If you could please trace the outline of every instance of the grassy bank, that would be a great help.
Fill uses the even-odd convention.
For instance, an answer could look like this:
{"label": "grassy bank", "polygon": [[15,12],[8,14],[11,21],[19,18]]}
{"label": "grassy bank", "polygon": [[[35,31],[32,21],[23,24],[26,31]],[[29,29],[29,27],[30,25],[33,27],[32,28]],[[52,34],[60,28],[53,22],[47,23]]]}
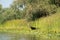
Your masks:
{"label": "grassy bank", "polygon": [[[60,8],[58,8],[56,13],[50,16],[44,17],[41,18],[34,21],[28,22],[27,21],[23,19],[19,20],[12,20],[8,21],[3,24],[0,25],[0,34],[1,32],[14,33],[20,34],[24,34],[28,35],[26,34],[36,35],[34,36],[38,39],[36,40],[60,40],[59,36],[60,38]],[[31,30],[31,29],[30,26],[31,26],[37,28],[35,30]],[[30,25],[29,27],[29,23]]]}

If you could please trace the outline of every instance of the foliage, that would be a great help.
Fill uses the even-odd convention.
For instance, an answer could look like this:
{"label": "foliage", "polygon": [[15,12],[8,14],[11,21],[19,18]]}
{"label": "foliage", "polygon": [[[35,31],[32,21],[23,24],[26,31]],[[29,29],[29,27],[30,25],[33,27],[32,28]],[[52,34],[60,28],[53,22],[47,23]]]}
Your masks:
{"label": "foliage", "polygon": [[48,4],[50,3],[46,0],[45,1],[41,0],[39,1],[38,1],[30,3],[27,4],[26,10],[25,14],[26,12],[26,16],[25,17],[29,20],[34,20],[43,16],[48,16],[46,15],[54,14],[56,11],[56,6],[54,5]]}
{"label": "foliage", "polygon": [[2,10],[2,5],[0,3],[0,10]]}
{"label": "foliage", "polygon": [[56,11],[56,6],[51,4],[49,4],[49,0],[17,0],[15,1],[14,1],[10,8],[6,8],[2,10],[4,10],[3,13],[0,14],[2,17],[2,21],[0,22],[8,21],[6,20],[19,19],[27,19],[29,21],[38,19],[38,18],[47,16],[55,13]]}
{"label": "foliage", "polygon": [[55,6],[60,6],[60,0],[50,0],[50,3],[57,5]]}

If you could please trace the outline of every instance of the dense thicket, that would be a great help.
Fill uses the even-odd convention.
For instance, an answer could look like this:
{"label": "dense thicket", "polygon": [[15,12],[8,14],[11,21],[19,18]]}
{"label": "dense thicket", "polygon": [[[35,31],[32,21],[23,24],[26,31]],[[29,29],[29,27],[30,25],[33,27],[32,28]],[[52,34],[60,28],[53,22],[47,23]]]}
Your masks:
{"label": "dense thicket", "polygon": [[[19,8],[18,7],[19,11],[22,11],[23,16],[22,17],[29,20],[34,20],[41,17],[53,14],[56,12],[56,5],[54,5],[49,3],[50,0],[26,0],[28,1],[22,0],[17,0],[16,3]],[[22,5],[22,9],[24,9],[24,10],[19,9]],[[25,10],[23,7],[24,4],[25,8]],[[23,14],[23,12],[24,12],[24,13]]]}
{"label": "dense thicket", "polygon": [[60,0],[50,0],[51,5],[52,4],[55,4],[56,6],[60,6]]}
{"label": "dense thicket", "polygon": [[4,8],[3,10],[1,5],[0,8],[0,12],[1,10],[0,15],[0,23],[3,23],[5,21],[15,19],[27,19],[29,21],[38,19],[38,18],[47,16],[55,13],[56,11],[56,5],[51,3],[55,0],[51,1],[52,0],[17,0],[15,1],[14,1],[10,8]]}

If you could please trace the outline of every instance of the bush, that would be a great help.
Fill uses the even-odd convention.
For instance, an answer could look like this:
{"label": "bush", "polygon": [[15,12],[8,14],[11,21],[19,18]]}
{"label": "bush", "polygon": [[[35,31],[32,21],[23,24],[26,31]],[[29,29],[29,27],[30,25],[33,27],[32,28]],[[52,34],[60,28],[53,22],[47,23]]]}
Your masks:
{"label": "bush", "polygon": [[[15,1],[14,5],[12,5],[14,10],[15,9],[14,11],[17,13],[13,16],[17,19],[23,19],[23,18],[28,20],[29,21],[37,19],[41,17],[42,17],[53,14],[56,12],[56,6],[49,3],[49,0],[25,0],[27,1],[23,0],[19,0]],[[23,6],[24,6],[24,7],[23,8]]]}
{"label": "bush", "polygon": [[51,5],[52,4],[55,4],[56,6],[60,6],[60,0],[50,0]]}
{"label": "bush", "polygon": [[47,2],[45,1],[37,1],[36,5],[35,3],[29,4],[28,5],[26,9],[26,19],[29,20],[34,20],[38,18],[42,17],[56,13],[56,6],[54,5],[49,4],[47,0]]}
{"label": "bush", "polygon": [[49,0],[26,0],[28,1],[22,0],[18,0],[20,1],[16,1],[15,4],[13,2],[13,6],[12,4],[10,8],[3,9],[6,10],[2,13],[0,15],[4,17],[2,19],[0,16],[1,22],[3,19],[3,22],[8,20],[17,19],[27,19],[29,21],[38,19],[38,18],[47,16],[55,13],[56,11],[56,6],[49,3]]}

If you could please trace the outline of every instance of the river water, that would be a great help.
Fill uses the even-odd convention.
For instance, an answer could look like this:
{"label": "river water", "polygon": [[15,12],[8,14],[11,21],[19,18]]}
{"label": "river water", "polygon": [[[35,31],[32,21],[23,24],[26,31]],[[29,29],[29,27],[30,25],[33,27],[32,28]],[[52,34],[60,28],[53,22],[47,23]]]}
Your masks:
{"label": "river water", "polygon": [[0,40],[12,40],[17,36],[9,34],[5,33],[0,33]]}
{"label": "river water", "polygon": [[0,33],[0,40],[31,40],[31,36],[27,35],[28,36],[24,35],[14,34],[3,33]]}

